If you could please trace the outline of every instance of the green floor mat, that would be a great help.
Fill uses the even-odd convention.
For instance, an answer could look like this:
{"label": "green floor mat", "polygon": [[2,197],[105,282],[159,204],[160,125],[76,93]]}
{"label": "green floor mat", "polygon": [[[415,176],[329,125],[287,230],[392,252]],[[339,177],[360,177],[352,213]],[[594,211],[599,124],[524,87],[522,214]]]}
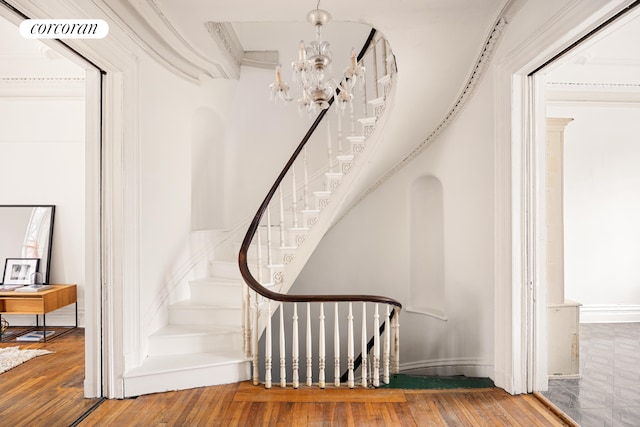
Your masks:
{"label": "green floor mat", "polygon": [[441,376],[413,376],[402,374],[395,374],[390,377],[390,384],[381,384],[379,388],[412,389],[440,389],[473,388],[488,388],[496,386],[490,378],[481,378],[461,376],[449,376],[445,377]]}

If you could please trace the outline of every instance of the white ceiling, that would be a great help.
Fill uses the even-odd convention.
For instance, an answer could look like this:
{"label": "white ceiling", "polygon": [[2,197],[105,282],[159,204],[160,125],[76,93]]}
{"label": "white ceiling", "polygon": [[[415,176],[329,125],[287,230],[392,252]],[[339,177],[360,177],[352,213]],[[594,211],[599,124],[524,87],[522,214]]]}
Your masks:
{"label": "white ceiling", "polygon": [[30,79],[55,78],[83,78],[85,74],[84,70],[58,53],[49,46],[39,40],[23,38],[20,34],[17,26],[0,15],[0,78],[6,79],[13,78]]}
{"label": "white ceiling", "polygon": [[549,90],[548,96],[550,100],[591,101],[640,101],[640,42],[640,15],[621,19],[622,26],[617,25],[613,28],[606,28],[584,41],[561,58],[555,63],[550,65],[547,70],[547,86]]}

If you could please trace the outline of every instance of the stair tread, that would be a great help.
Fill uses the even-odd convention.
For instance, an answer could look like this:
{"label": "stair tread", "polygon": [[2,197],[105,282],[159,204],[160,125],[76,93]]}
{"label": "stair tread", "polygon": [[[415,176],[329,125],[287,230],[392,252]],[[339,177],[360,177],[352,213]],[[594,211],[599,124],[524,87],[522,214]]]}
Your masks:
{"label": "stair tread", "polygon": [[234,306],[224,305],[219,305],[205,304],[197,302],[190,300],[184,300],[171,304],[170,307],[186,308],[184,307],[203,309],[242,309],[241,305]]}
{"label": "stair tread", "polygon": [[237,333],[241,333],[241,327],[226,326],[222,325],[218,326],[188,325],[168,325],[152,333],[151,336],[160,337],[164,337],[186,335],[208,335]]}
{"label": "stair tread", "polygon": [[228,286],[236,286],[242,283],[242,278],[230,278],[215,276],[207,277],[190,281],[190,285],[202,285],[206,286],[212,284],[212,282],[216,282],[215,285]]}
{"label": "stair tread", "polygon": [[220,352],[197,353],[174,355],[165,355],[149,356],[144,360],[142,365],[131,370],[126,376],[129,377],[141,376],[166,372],[171,372],[194,369],[194,368],[225,365],[237,363],[244,363],[250,361],[242,351],[226,351]]}

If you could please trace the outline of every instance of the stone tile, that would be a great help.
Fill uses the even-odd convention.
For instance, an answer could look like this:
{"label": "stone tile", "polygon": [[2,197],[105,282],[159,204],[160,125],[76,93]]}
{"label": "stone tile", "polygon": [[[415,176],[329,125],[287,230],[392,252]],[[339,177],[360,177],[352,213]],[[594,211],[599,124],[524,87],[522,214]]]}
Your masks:
{"label": "stone tile", "polygon": [[637,427],[640,423],[640,406],[632,407],[613,408],[613,420],[615,426],[624,426]]}
{"label": "stone tile", "polygon": [[543,394],[552,402],[583,427],[601,426],[640,427],[640,323],[626,323],[622,324],[580,324],[580,357],[582,378],[578,379],[554,379],[549,381],[549,390]]}
{"label": "stone tile", "polygon": [[574,412],[572,419],[578,423],[582,427],[606,427],[613,426],[613,410],[610,408],[599,408],[595,409],[584,409]]}

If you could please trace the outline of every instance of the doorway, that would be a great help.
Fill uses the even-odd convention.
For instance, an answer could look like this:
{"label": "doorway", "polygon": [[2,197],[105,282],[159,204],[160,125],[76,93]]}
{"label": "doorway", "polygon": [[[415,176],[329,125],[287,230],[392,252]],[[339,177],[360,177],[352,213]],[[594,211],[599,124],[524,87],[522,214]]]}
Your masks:
{"label": "doorway", "polygon": [[[85,328],[87,348],[85,352],[85,397],[102,396],[101,371],[100,305],[94,304],[93,295],[100,295],[101,273],[100,237],[101,137],[101,72],[96,66],[58,41],[44,41],[22,38],[17,27],[25,17],[3,2],[0,6],[0,98],[3,120],[0,152],[23,161],[8,164],[0,172],[3,182],[19,182],[20,186],[4,186],[0,196],[3,203],[24,204],[44,203],[56,206],[51,267],[51,283],[78,284],[78,325]],[[73,305],[58,311],[47,317],[49,325],[70,325],[75,323]],[[20,190],[15,192],[9,191],[12,187]]]}
{"label": "doorway", "polygon": [[[556,359],[559,344],[553,340],[562,335],[567,340],[577,337],[579,328],[570,331],[565,323],[555,323],[550,308],[571,305],[570,300],[577,300],[584,321],[639,321],[632,312],[621,313],[620,306],[640,307],[640,298],[632,284],[640,282],[640,273],[636,272],[633,254],[640,255],[640,229],[635,223],[640,207],[636,201],[640,199],[640,176],[634,166],[640,158],[639,132],[635,129],[640,116],[640,54],[630,42],[640,36],[640,11],[634,6],[615,15],[529,75],[532,98],[531,141],[527,156],[530,160],[531,172],[525,172],[530,186],[530,197],[535,206],[527,220],[532,230],[548,230],[542,235],[533,233],[527,250],[536,255],[531,260],[530,268],[542,295],[547,303],[545,333],[535,339],[533,355],[538,390],[546,390],[546,376],[575,380],[578,385],[583,371],[578,365],[579,344],[564,342],[562,357],[575,360],[559,369]],[[565,126],[559,147],[560,163],[549,162],[554,155],[544,123],[560,122]],[[558,179],[552,175],[560,170],[560,187],[558,201],[549,196],[550,185]],[[533,324],[539,325],[543,307],[537,307]],[[556,235],[552,237],[548,232],[557,228]]]}

